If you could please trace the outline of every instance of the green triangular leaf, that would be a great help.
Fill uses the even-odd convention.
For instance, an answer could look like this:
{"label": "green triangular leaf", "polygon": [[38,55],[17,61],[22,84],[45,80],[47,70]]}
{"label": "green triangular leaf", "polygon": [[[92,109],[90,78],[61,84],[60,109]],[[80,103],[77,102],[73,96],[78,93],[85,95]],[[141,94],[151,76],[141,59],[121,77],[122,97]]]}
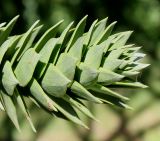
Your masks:
{"label": "green triangular leaf", "polygon": [[2,79],[2,83],[4,88],[9,95],[13,95],[13,93],[17,85],[18,83],[19,85],[19,83],[15,76],[11,67],[11,63],[8,61],[7,60],[3,68],[2,73],[3,71]]}
{"label": "green triangular leaf", "polygon": [[66,48],[66,52],[68,52],[71,46],[75,43],[77,39],[83,35],[86,23],[87,16],[85,16],[78,24],[75,29],[71,37],[71,39],[70,39],[68,44]]}
{"label": "green triangular leaf", "polygon": [[24,86],[23,87],[27,85],[31,79],[33,75],[35,68],[39,60],[39,54],[37,54],[33,48],[29,48],[31,49],[28,49],[22,57],[20,61],[19,61],[17,66],[14,72],[16,76],[17,80],[18,79],[20,86]]}
{"label": "green triangular leaf", "polygon": [[81,103],[79,102],[75,99],[73,99],[67,95],[66,95],[62,98],[65,100],[71,104],[71,105],[75,107],[87,116],[91,118],[92,119],[97,120],[94,116],[89,110],[88,108]]}
{"label": "green triangular leaf", "polygon": [[80,84],[78,82],[74,81],[71,87],[71,91],[77,95],[78,96],[88,100],[89,101],[95,102],[98,103],[102,103],[99,99],[95,97],[84,87]]}
{"label": "green triangular leaf", "polygon": [[106,69],[100,68],[99,71],[100,72],[98,78],[98,83],[102,83],[104,85],[108,85],[114,83],[112,82],[116,82],[121,80],[125,77],[124,76],[114,72]]}
{"label": "green triangular leaf", "polygon": [[53,99],[55,103],[54,106],[63,114],[70,120],[75,123],[80,125],[86,128],[88,128],[79,118],[77,114],[70,104],[69,103],[64,101],[64,100],[57,98],[53,97],[55,98],[51,98]]}
{"label": "green triangular leaf", "polygon": [[53,26],[44,33],[43,35],[38,41],[35,45],[34,47],[36,51],[37,52],[38,52],[42,49],[45,44],[49,39],[54,37],[56,34],[57,29],[59,25],[64,21],[62,19],[61,21],[57,23],[57,24]]}
{"label": "green triangular leaf", "polygon": [[36,21],[31,27],[21,38],[16,47],[17,50],[14,54],[14,55],[11,60],[11,64],[13,65],[17,60],[19,60],[22,55],[22,51],[24,54],[23,50],[24,51],[27,46],[26,46],[30,38],[34,28],[36,27],[39,22],[40,21]]}
{"label": "green triangular leaf", "polygon": [[3,105],[6,112],[9,117],[19,132],[20,132],[20,129],[17,116],[15,105],[13,102],[12,98],[5,93],[4,91],[0,90],[0,94],[2,98],[3,102],[4,105]]}
{"label": "green triangular leaf", "polygon": [[106,27],[106,25],[108,18],[106,18],[102,20],[97,23],[95,29],[91,38],[91,40],[89,46],[93,45],[96,41],[97,42],[103,33]]}
{"label": "green triangular leaf", "polygon": [[54,107],[53,102],[45,93],[38,82],[37,83],[36,79],[32,79],[32,80],[29,85],[30,93],[31,91],[31,96],[34,97],[35,100],[37,101],[48,110],[51,111],[56,111],[58,110]]}
{"label": "green triangular leaf", "polygon": [[62,97],[65,93],[66,95],[66,91],[68,86],[71,82],[65,75],[63,75],[57,67],[51,64],[50,64],[42,80],[42,83],[41,83],[44,90],[49,94],[57,97]]}
{"label": "green triangular leaf", "polygon": [[92,90],[96,92],[109,95],[119,98],[123,100],[128,100],[130,99],[126,97],[114,91],[113,91],[110,89],[101,85],[97,84],[96,84],[91,87],[89,88]]}
{"label": "green triangular leaf", "polygon": [[73,57],[66,53],[61,53],[61,54],[56,65],[56,66],[69,80],[73,81],[75,73],[77,61],[78,60],[74,57]]}
{"label": "green triangular leaf", "polygon": [[29,111],[23,98],[19,93],[17,89],[16,89],[14,94],[16,95],[14,95],[17,102],[23,113],[26,117],[29,122],[30,125],[33,131],[36,132],[36,130],[32,122]]}
{"label": "green triangular leaf", "polygon": [[[0,46],[1,46],[3,42],[7,39],[11,31],[17,20],[19,16],[17,16],[13,18],[6,26],[7,27],[4,27],[2,32],[0,32]],[[2,23],[1,27],[3,25]]]}

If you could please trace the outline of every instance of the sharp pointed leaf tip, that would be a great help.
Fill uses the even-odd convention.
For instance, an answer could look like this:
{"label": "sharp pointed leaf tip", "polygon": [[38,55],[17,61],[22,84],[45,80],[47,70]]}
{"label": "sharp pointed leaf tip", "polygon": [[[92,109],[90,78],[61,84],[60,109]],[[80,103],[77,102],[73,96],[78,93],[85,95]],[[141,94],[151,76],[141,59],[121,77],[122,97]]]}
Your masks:
{"label": "sharp pointed leaf tip", "polygon": [[129,110],[133,110],[133,107],[130,106],[124,103],[120,102],[121,105],[125,108]]}
{"label": "sharp pointed leaf tip", "polygon": [[86,15],[85,14],[84,19],[88,17],[88,15]]}
{"label": "sharp pointed leaf tip", "polygon": [[108,18],[107,16],[106,18],[105,18],[100,21],[99,20],[99,24],[101,22],[107,22]]}
{"label": "sharp pointed leaf tip", "polygon": [[142,88],[149,88],[149,86],[145,85],[144,84]]}
{"label": "sharp pointed leaf tip", "polygon": [[16,20],[21,16],[19,15],[18,15],[13,18],[15,20]]}

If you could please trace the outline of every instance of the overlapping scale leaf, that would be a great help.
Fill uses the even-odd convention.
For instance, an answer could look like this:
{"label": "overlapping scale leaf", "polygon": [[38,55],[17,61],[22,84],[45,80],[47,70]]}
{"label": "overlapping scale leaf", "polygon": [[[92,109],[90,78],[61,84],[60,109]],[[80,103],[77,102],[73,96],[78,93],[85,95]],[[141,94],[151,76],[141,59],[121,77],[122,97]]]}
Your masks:
{"label": "overlapping scale leaf", "polygon": [[9,95],[13,95],[15,89],[17,84],[19,84],[19,82],[16,78],[11,67],[11,63],[8,61],[7,60],[3,68],[2,73],[3,73],[2,76],[2,83],[4,88]]}
{"label": "overlapping scale leaf", "polygon": [[1,27],[4,26],[3,22],[1,26],[0,39],[0,44],[1,46],[6,39],[7,41],[7,39],[9,35],[17,20],[19,16],[17,16],[11,20],[5,27]]}
{"label": "overlapping scale leaf", "polygon": [[139,82],[135,79],[141,70],[149,66],[139,61],[146,55],[138,52],[141,47],[137,47],[133,44],[126,44],[128,39],[133,31],[129,31],[111,34],[116,22],[109,24],[107,22],[107,18],[100,21],[95,20],[86,33],[85,28],[87,17],[86,15],[77,25],[78,26],[72,28],[73,22],[68,25],[61,34],[57,34],[57,28],[61,25],[62,21],[59,22],[46,31],[40,38],[35,40],[42,26],[43,25],[38,25],[39,21],[35,22],[27,32],[23,34],[14,36],[9,35],[18,17],[13,18],[9,24],[4,23],[0,24],[0,79],[0,109],[6,112],[9,117],[18,129],[20,130],[18,122],[18,115],[16,111],[16,104],[20,107],[21,111],[28,120],[33,131],[36,131],[31,119],[28,106],[25,101],[26,97],[48,113],[71,121],[82,126],[87,127],[79,117],[76,110],[93,119],[96,119],[83,102],[84,100],[89,102],[100,103],[98,104],[105,103],[125,108],[131,108],[126,103],[129,99],[125,96],[117,91],[118,88],[146,88],[147,86]]}
{"label": "overlapping scale leaf", "polygon": [[19,126],[17,114],[14,102],[13,101],[12,97],[8,96],[5,92],[6,91],[2,90],[0,92],[0,96],[2,100],[3,106],[7,114],[11,120],[14,124],[15,126],[18,130],[19,131],[20,131],[20,127]]}

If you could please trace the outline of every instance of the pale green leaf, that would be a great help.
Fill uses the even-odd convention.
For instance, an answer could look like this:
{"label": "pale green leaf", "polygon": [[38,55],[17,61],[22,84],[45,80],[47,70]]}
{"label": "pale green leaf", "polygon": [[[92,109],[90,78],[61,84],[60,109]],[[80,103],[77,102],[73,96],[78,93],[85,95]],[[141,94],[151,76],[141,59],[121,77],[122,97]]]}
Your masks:
{"label": "pale green leaf", "polygon": [[117,59],[106,59],[106,57],[103,65],[103,68],[111,71],[115,71],[117,68],[118,70],[118,68],[123,62],[123,60]]}
{"label": "pale green leaf", "polygon": [[126,49],[118,49],[111,51],[107,57],[107,58],[105,59],[110,60],[118,59],[122,54],[125,50]]}
{"label": "pale green leaf", "polygon": [[89,48],[88,52],[87,53],[84,61],[85,65],[87,65],[95,69],[98,69],[100,66],[102,59],[104,50],[106,46],[105,42],[99,45],[94,45],[93,47]]}
{"label": "pale green leaf", "polygon": [[89,47],[89,46],[91,39],[92,36],[95,29],[95,26],[98,21],[99,20],[95,20],[90,27],[89,31],[88,31],[84,37],[84,45]]}
{"label": "pale green leaf", "polygon": [[19,38],[19,36],[15,36],[11,37],[2,44],[0,48],[0,66],[2,62],[5,55],[9,49],[15,48],[16,44],[17,45]]}
{"label": "pale green leaf", "polygon": [[123,32],[120,34],[120,38],[111,46],[109,50],[111,51],[112,50],[117,49],[123,47],[126,43],[129,37],[131,36],[132,32],[133,31],[126,31],[128,32]]}
{"label": "pale green leaf", "polygon": [[141,72],[135,71],[122,71],[120,74],[126,77],[134,76],[139,74]]}
{"label": "pale green leaf", "polygon": [[74,81],[71,87],[71,91],[76,94],[76,95],[85,99],[89,101],[95,102],[98,103],[102,103],[99,99],[95,97],[84,87],[79,83],[75,81]]}
{"label": "pale green leaf", "polygon": [[16,47],[17,49],[17,50],[14,54],[14,55],[11,60],[11,64],[13,65],[17,60],[19,60],[22,55],[23,50],[26,50],[24,49],[28,46],[26,46],[29,40],[34,28],[36,27],[39,22],[40,21],[36,21],[31,27],[22,37],[18,43]]}
{"label": "pale green leaf", "polygon": [[3,68],[2,73],[3,71],[2,79],[2,83],[4,88],[9,95],[13,95],[13,93],[15,89],[15,88],[19,83],[15,76],[11,67],[11,63],[8,61],[7,60]]}
{"label": "pale green leaf", "polygon": [[64,100],[57,98],[52,98],[54,101],[55,102],[54,105],[59,111],[63,114],[70,120],[73,122],[86,128],[88,128],[79,118],[77,114],[70,104],[69,103],[64,101]]}
{"label": "pale green leaf", "polygon": [[[7,39],[9,35],[17,20],[19,16],[14,17],[5,27],[4,27],[2,32],[0,32],[0,46],[1,46],[3,42]],[[3,25],[3,24],[2,23],[2,25]]]}
{"label": "pale green leaf", "polygon": [[33,48],[29,48],[31,49],[28,49],[22,57],[20,61],[19,61],[17,66],[14,72],[19,82],[20,86],[24,86],[23,87],[27,85],[31,79],[33,75],[35,68],[39,60],[39,54],[37,54]]}
{"label": "pale green leaf", "polygon": [[145,64],[139,63],[137,66],[132,69],[132,71],[139,71],[151,65],[149,64]]}
{"label": "pale green leaf", "polygon": [[14,94],[16,95],[14,95],[17,102],[19,106],[23,113],[26,117],[29,122],[30,125],[33,131],[36,132],[36,130],[32,122],[32,121],[29,111],[23,98],[22,95],[20,95],[17,89],[16,89]]}
{"label": "pale green leaf", "polygon": [[118,86],[129,88],[145,88],[149,87],[139,82],[116,82],[114,83],[113,84],[113,85]]}
{"label": "pale green leaf", "polygon": [[71,46],[75,43],[77,39],[83,35],[86,23],[87,16],[85,16],[78,24],[75,29],[70,39],[65,51],[68,52]]}
{"label": "pale green leaf", "polygon": [[56,65],[56,66],[68,79],[72,81],[74,78],[76,68],[77,60],[75,57],[73,57],[66,53],[61,53],[61,54]]}
{"label": "pale green leaf", "polygon": [[34,47],[37,52],[39,52],[43,47],[49,39],[55,37],[56,33],[57,33],[57,29],[63,21],[62,19],[61,21],[56,24],[46,31],[43,35],[38,41],[35,45]]}
{"label": "pale green leaf", "polygon": [[110,89],[99,84],[96,84],[94,85],[88,89],[94,90],[92,91],[97,92],[104,94],[110,95],[121,99],[124,100],[128,100],[130,99],[126,97]]}
{"label": "pale green leaf", "polygon": [[34,99],[48,110],[51,111],[56,111],[58,110],[54,107],[53,103],[54,103],[46,94],[43,90],[40,85],[36,80],[36,79],[33,78],[30,83],[29,85],[30,93],[31,91],[31,96],[35,98]]}
{"label": "pale green leaf", "polygon": [[91,38],[91,40],[89,46],[93,45],[96,41],[97,42],[103,33],[106,27],[106,25],[108,18],[106,18],[102,20],[97,23],[95,29]]}
{"label": "pale green leaf", "polygon": [[[57,45],[58,39],[56,38],[52,38],[50,39],[49,39],[45,45],[43,47],[39,53],[40,57],[40,59],[36,68],[37,72],[36,70],[36,75],[38,79],[41,78],[45,71],[47,67],[47,63],[48,64],[53,52],[56,52],[58,51]],[[56,53],[54,53],[55,56]]]}
{"label": "pale green leaf", "polygon": [[21,54],[19,58],[19,59],[16,60],[20,61],[19,60],[23,55],[30,47],[32,47],[34,41],[40,30],[43,26],[42,24],[41,26],[39,26],[35,28],[34,28],[28,41],[25,48]]}
{"label": "pale green leaf", "polygon": [[71,105],[75,107],[84,114],[92,119],[97,120],[87,107],[83,105],[83,104],[79,102],[75,99],[73,99],[67,95],[66,95],[62,98],[65,100],[71,104]]}
{"label": "pale green leaf", "polygon": [[138,61],[143,58],[144,58],[146,54],[140,53],[136,53],[129,59],[132,61]]}
{"label": "pale green leaf", "polygon": [[1,99],[0,97],[0,110],[5,111],[5,110],[2,104]]}
{"label": "pale green leaf", "polygon": [[73,24],[73,22],[71,22],[62,33],[58,39],[58,41],[56,47],[57,48],[56,51],[55,50],[51,57],[50,62],[54,64],[56,64],[60,54],[63,49],[66,48],[66,42],[68,42],[69,31]]}
{"label": "pale green leaf", "polygon": [[116,82],[121,80],[125,77],[124,76],[114,72],[106,69],[100,68],[99,70],[98,83],[102,83],[104,85],[108,85],[114,83],[112,82]]}
{"label": "pale green leaf", "polygon": [[5,22],[0,24],[0,28],[2,28],[6,23]]}
{"label": "pale green leaf", "polygon": [[108,26],[107,27],[103,32],[103,33],[99,35],[101,35],[96,41],[94,44],[94,45],[99,44],[106,40],[110,35],[116,23],[117,22],[114,22],[112,23]]}
{"label": "pale green leaf", "polygon": [[49,94],[57,97],[61,97],[65,95],[66,93],[66,92],[68,85],[72,82],[64,75],[63,75],[57,67],[51,64],[50,64],[43,78],[41,83],[44,90]]}
{"label": "pale green leaf", "polygon": [[130,106],[127,107],[127,105],[125,105],[123,100],[119,98],[111,96],[112,95],[107,95],[102,93],[96,92],[92,92],[94,96],[98,98],[103,102],[110,105],[119,107],[123,108],[127,108]]}
{"label": "pale green leaf", "polygon": [[83,42],[84,38],[83,37],[79,37],[77,40],[70,49],[68,53],[69,54],[74,57],[77,58],[77,59],[80,63],[82,56],[83,46]]}
{"label": "pale green leaf", "polygon": [[99,74],[98,70],[91,67],[83,63],[82,62],[79,66],[79,74],[76,74],[76,76],[79,82],[83,85],[87,87],[88,86],[95,84],[98,78],[98,74]]}
{"label": "pale green leaf", "polygon": [[15,105],[13,102],[12,98],[6,94],[3,90],[0,90],[0,94],[2,98],[3,102],[4,105],[3,105],[6,112],[9,117],[19,132],[20,132],[20,129],[17,116]]}

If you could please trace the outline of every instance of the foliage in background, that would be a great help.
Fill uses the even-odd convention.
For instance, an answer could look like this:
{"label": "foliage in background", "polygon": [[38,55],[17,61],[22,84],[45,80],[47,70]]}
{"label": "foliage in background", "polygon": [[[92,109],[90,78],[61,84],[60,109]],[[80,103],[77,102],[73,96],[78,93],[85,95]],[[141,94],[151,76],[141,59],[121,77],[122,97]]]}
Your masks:
{"label": "foliage in background", "polygon": [[[85,15],[89,14],[88,25],[95,19],[98,17],[100,19],[109,16],[110,18],[110,22],[114,21],[118,21],[119,24],[116,27],[117,31],[130,30],[135,30],[130,40],[131,43],[135,43],[138,45],[143,46],[143,51],[148,55],[146,62],[151,64],[151,67],[142,73],[144,74],[138,78],[146,84],[150,86],[150,89],[143,91],[133,92],[132,100],[129,104],[136,110],[132,111],[127,111],[123,113],[119,114],[119,110],[111,109],[107,107],[108,111],[102,111],[114,116],[107,117],[111,120],[115,116],[112,126],[116,121],[117,126],[122,124],[117,123],[122,123],[123,129],[129,129],[132,134],[126,134],[126,132],[116,132],[121,130],[117,130],[117,128],[111,129],[105,129],[97,125],[97,128],[93,128],[89,135],[88,131],[82,133],[85,137],[85,139],[87,135],[93,136],[95,131],[100,131],[97,129],[102,129],[104,132],[97,137],[93,137],[92,140],[98,138],[97,140],[107,140],[107,133],[113,134],[115,137],[119,138],[115,140],[127,140],[128,136],[131,137],[129,140],[134,141],[139,139],[146,141],[157,141],[160,129],[159,130],[160,117],[158,113],[160,113],[159,97],[160,91],[160,72],[159,74],[160,66],[160,34],[159,30],[160,22],[160,4],[159,0],[120,0],[122,1],[116,0],[73,0],[47,0],[25,0],[21,1],[15,0],[0,0],[0,21],[9,21],[13,17],[18,14],[23,15],[18,22],[16,27],[12,33],[21,33],[27,30],[27,29],[37,18],[41,20],[43,24],[44,22],[47,28],[58,21],[60,19],[65,19],[66,25],[74,19],[76,23]],[[6,133],[0,135],[4,138]],[[111,122],[104,124],[107,126]],[[3,126],[0,126],[4,129],[7,127]],[[89,123],[93,126],[94,126],[94,123]],[[37,122],[37,126],[41,124]],[[11,130],[8,126],[8,131]],[[54,127],[49,127],[50,130]],[[105,122],[106,118],[102,120]],[[77,133],[82,132],[78,130]],[[126,120],[124,120],[124,114]],[[50,118],[46,116],[45,118]],[[123,118],[118,118],[121,116]],[[21,137],[18,135],[19,139]]]}

